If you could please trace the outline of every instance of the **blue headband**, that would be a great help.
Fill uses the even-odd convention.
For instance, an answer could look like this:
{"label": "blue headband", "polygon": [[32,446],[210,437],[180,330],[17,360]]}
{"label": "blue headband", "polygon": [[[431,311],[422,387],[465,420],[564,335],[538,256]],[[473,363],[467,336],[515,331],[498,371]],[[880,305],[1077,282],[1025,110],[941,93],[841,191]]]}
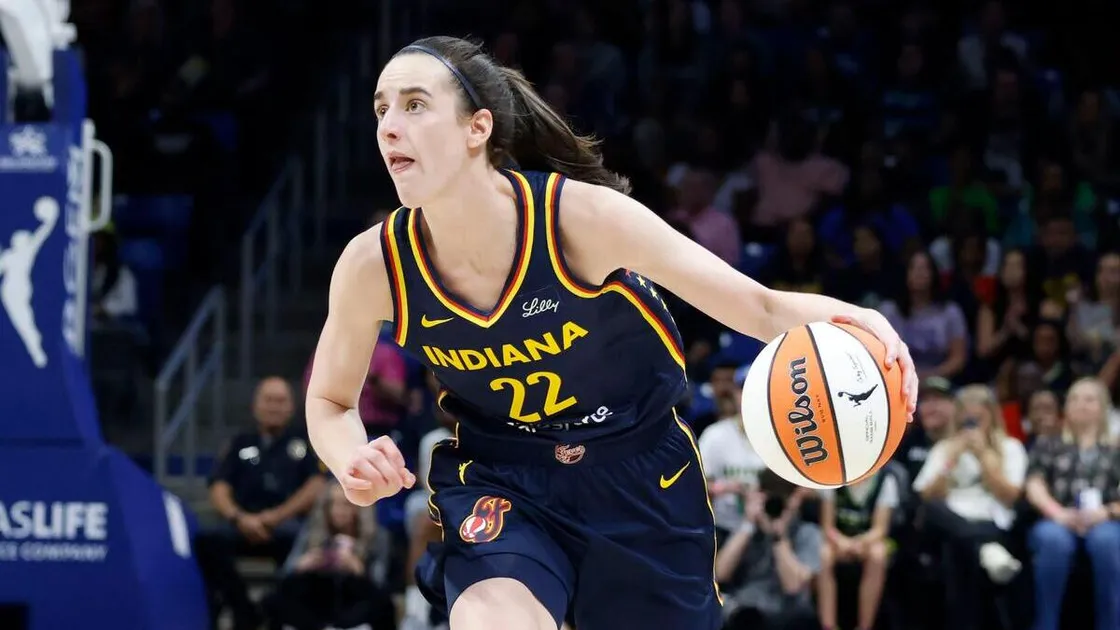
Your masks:
{"label": "blue headband", "polygon": [[467,94],[472,104],[476,110],[483,108],[479,96],[472,85],[462,73],[445,57],[432,48],[422,45],[409,45],[402,49],[401,52],[412,50],[425,53],[437,59],[447,67]]}

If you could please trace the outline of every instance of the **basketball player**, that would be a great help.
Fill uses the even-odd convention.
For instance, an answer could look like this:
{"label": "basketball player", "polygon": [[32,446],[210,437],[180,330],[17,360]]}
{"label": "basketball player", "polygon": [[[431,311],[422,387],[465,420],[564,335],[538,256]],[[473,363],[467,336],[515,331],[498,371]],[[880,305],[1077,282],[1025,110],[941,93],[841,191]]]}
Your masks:
{"label": "basketball player", "polygon": [[417,482],[392,441],[383,437],[369,443],[355,408],[381,322],[392,322],[395,340],[433,370],[444,387],[437,402],[460,421],[455,436],[433,448],[429,477],[431,514],[444,533],[417,569],[417,583],[432,604],[448,611],[452,630],[556,629],[567,615],[579,630],[714,630],[720,626],[719,594],[713,582],[714,523],[694,437],[673,411],[686,385],[680,337],[662,299],[661,285],[736,331],[766,340],[809,321],[832,320],[860,325],[886,343],[888,364],[904,371],[905,395],[912,413],[917,383],[908,351],[882,315],[822,296],[771,291],[745,277],[628,197],[628,181],[605,169],[593,142],[575,135],[517,71],[498,66],[472,42],[436,36],[405,47],[383,68],[374,97],[379,146],[404,208],[350,242],[337,263],[308,393],[307,418],[313,446],[356,504],[369,505]]}

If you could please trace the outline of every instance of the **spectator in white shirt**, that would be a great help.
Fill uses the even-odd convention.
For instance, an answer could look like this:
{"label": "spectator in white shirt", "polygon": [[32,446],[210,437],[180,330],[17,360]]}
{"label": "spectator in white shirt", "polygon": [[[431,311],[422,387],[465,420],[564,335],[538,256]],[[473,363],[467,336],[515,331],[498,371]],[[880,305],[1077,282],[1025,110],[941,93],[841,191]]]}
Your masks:
{"label": "spectator in white shirt", "polygon": [[1021,494],[1027,470],[1027,456],[1022,443],[1004,434],[1002,414],[994,392],[985,385],[969,385],[957,392],[957,410],[950,435],[935,444],[912,486],[924,500],[925,529],[948,544],[950,557],[945,558],[947,591],[946,616],[947,627],[957,630],[973,630],[979,628],[982,611],[979,596],[983,569],[997,583],[1007,582],[1018,572],[1020,565],[1000,543],[1015,519],[1013,506]]}
{"label": "spectator in white shirt", "polygon": [[739,405],[742,382],[737,376],[737,395],[722,397],[718,402],[721,419],[706,428],[699,437],[698,444],[708,482],[715,518],[716,527],[726,533],[738,527],[743,520],[745,497],[751,488],[757,487],[758,473],[765,469],[765,465],[746,437]]}

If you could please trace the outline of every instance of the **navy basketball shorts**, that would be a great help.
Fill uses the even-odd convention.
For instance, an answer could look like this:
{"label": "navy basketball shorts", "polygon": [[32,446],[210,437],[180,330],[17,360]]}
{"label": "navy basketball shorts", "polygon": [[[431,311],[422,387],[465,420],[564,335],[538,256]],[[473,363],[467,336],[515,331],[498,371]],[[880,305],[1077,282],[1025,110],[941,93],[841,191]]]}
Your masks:
{"label": "navy basketball shorts", "polygon": [[571,619],[579,630],[625,630],[629,628],[656,628],[660,630],[717,630],[721,624],[720,596],[713,579],[715,544],[713,517],[694,435],[674,415],[647,421],[621,435],[562,445],[522,436],[513,439],[474,435],[461,428],[458,438],[439,443],[433,450],[429,482],[434,492],[429,508],[443,530],[443,542],[432,545],[417,569],[417,584],[432,605],[449,613],[457,597],[473,584],[489,578],[507,577],[523,583],[557,620]]}

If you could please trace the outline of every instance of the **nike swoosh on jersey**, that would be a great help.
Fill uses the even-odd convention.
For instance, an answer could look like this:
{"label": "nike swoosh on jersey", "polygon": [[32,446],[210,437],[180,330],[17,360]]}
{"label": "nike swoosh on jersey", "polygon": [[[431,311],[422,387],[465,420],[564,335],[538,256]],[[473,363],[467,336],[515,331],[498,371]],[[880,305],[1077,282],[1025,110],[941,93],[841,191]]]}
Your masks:
{"label": "nike swoosh on jersey", "polygon": [[662,475],[659,480],[661,489],[667,489],[673,485],[682,475],[689,466],[691,462],[687,463],[671,477],[667,479]]}
{"label": "nike swoosh on jersey", "polygon": [[429,319],[425,314],[421,319],[421,325],[425,328],[429,328],[433,327],[452,321],[453,318],[435,319]]}

